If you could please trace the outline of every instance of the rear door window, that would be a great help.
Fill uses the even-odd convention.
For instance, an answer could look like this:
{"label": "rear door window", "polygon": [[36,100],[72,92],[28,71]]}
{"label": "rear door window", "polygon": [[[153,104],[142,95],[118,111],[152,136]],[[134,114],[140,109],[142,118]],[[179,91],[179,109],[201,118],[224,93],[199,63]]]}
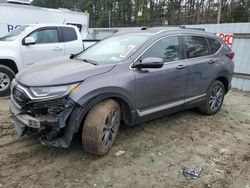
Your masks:
{"label": "rear door window", "polygon": [[82,27],[82,25],[73,23],[67,23],[67,25],[71,25],[76,26],[79,30],[81,33]]}
{"label": "rear door window", "polygon": [[75,29],[71,27],[61,27],[62,31],[63,38],[63,42],[68,42],[77,40],[77,35]]}
{"label": "rear door window", "polygon": [[209,55],[209,49],[208,44],[205,38],[206,37],[196,36],[184,36],[185,46],[185,47],[187,58],[193,58],[200,57],[204,56]]}
{"label": "rear door window", "polygon": [[47,29],[38,30],[34,32],[29,36],[32,37],[35,39],[37,45],[38,44],[51,43],[55,43],[59,42],[58,34],[57,29],[58,28],[45,28]]}
{"label": "rear door window", "polygon": [[163,58],[165,63],[166,62],[174,61],[182,59],[182,55],[181,53],[179,39],[177,36],[172,36],[174,37],[167,37],[160,40],[154,44],[143,54],[141,58],[142,60],[149,57],[156,57]]}
{"label": "rear door window", "polygon": [[211,54],[215,54],[221,47],[221,43],[217,40],[212,38],[207,38],[208,42],[210,46]]}

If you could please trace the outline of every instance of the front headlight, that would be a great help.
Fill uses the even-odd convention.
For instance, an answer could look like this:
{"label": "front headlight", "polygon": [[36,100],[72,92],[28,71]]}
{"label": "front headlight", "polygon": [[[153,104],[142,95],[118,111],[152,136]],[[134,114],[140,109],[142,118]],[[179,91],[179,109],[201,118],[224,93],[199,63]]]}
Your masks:
{"label": "front headlight", "polygon": [[59,97],[64,96],[71,93],[74,89],[76,89],[79,84],[80,83],[75,83],[77,84],[63,85],[59,86],[43,87],[31,87],[30,90],[34,97],[37,98],[46,98]]}

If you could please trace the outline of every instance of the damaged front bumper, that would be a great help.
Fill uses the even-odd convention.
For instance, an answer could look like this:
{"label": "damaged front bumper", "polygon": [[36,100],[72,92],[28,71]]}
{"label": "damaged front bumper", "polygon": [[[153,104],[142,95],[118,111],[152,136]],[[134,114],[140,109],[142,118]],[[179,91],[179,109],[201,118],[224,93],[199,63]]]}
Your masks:
{"label": "damaged front bumper", "polygon": [[[62,147],[66,148],[69,147],[71,140],[73,136],[71,132],[68,131],[68,127],[71,123],[69,120],[72,113],[76,106],[75,102],[69,99],[68,100],[64,99],[59,99],[48,101],[44,101],[34,102],[30,101],[29,103],[22,107],[19,106],[11,96],[11,100],[9,102],[10,111],[12,116],[17,133],[21,136],[25,134],[38,136],[43,144],[52,146],[57,147]],[[54,110],[57,112],[50,112]]]}

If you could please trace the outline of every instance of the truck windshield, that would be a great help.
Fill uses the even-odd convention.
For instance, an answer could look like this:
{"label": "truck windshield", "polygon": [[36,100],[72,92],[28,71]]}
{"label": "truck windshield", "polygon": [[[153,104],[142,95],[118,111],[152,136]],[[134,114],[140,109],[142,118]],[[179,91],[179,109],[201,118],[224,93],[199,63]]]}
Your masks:
{"label": "truck windshield", "polygon": [[92,46],[77,56],[76,59],[80,59],[82,60],[96,62],[97,64],[101,64],[116,63],[124,60],[131,56],[132,52],[133,53],[144,43],[152,36],[152,34],[140,33],[136,34],[130,34],[115,36],[111,37],[99,42],[96,44]]}
{"label": "truck windshield", "polygon": [[0,38],[0,41],[12,41],[18,38],[19,35],[25,31],[28,26],[21,26],[19,27],[6,35],[4,37]]}

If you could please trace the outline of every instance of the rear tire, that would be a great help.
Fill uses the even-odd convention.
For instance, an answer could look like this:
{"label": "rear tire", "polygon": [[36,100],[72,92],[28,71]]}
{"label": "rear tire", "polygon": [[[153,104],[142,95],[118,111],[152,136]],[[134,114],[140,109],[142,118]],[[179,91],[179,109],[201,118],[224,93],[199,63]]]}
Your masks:
{"label": "rear tire", "polygon": [[5,66],[0,65],[0,96],[2,96],[9,95],[10,93],[10,89],[11,81],[15,78],[15,74],[12,70]]}
{"label": "rear tire", "polygon": [[95,155],[102,156],[109,152],[117,136],[118,131],[119,129],[121,117],[121,112],[119,104],[115,101],[111,99],[107,99],[101,102],[100,102],[90,109],[84,122],[82,134],[82,140],[83,146],[86,152],[90,153]]}
{"label": "rear tire", "polygon": [[201,112],[206,115],[212,115],[218,112],[220,109],[223,103],[224,99],[225,92],[225,88],[222,82],[218,81],[215,81],[210,87],[206,97],[205,101],[203,105],[199,107],[200,112]]}

